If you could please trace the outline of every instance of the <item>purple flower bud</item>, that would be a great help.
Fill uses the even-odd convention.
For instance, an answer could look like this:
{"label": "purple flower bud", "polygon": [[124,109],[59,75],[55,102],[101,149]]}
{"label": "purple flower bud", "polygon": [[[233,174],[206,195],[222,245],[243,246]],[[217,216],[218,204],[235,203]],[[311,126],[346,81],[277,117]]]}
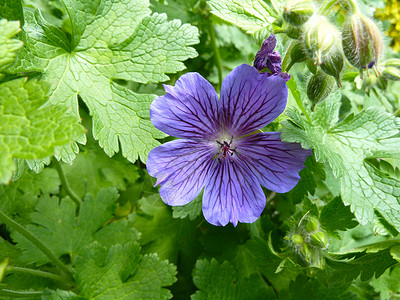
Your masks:
{"label": "purple flower bud", "polygon": [[265,72],[268,76],[277,75],[283,78],[287,81],[290,79],[290,74],[282,73],[280,52],[274,50],[276,43],[276,38],[272,33],[263,43],[262,47],[257,53],[254,62],[253,66],[260,72],[267,68],[271,72]]}

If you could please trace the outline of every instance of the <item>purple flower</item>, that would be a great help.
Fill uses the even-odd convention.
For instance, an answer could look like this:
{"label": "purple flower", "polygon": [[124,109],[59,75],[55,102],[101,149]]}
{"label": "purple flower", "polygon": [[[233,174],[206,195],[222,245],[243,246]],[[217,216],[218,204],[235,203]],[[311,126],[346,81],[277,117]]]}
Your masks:
{"label": "purple flower", "polygon": [[166,95],[155,98],[150,109],[150,117],[155,127],[170,135],[181,138],[164,144],[153,149],[148,155],[147,168],[150,175],[157,178],[156,185],[161,184],[160,195],[164,202],[173,206],[186,204],[193,200],[203,189],[202,210],[207,221],[215,225],[225,225],[230,222],[236,226],[238,221],[247,223],[254,222],[261,214],[267,201],[260,184],[270,190],[281,193],[291,190],[299,180],[298,172],[303,168],[305,159],[310,155],[312,151],[302,149],[299,144],[282,142],[278,132],[257,132],[279,116],[285,109],[287,98],[287,87],[284,79],[278,76],[265,76],[249,65],[243,64],[233,70],[223,81],[220,100],[211,84],[198,73],[188,73],[180,77],[175,86],[165,85]]}
{"label": "purple flower", "polygon": [[276,45],[276,38],[272,33],[263,43],[262,47],[257,53],[254,62],[253,66],[260,72],[266,68],[268,68],[271,73],[266,72],[267,76],[275,75],[279,75],[287,81],[290,79],[290,74],[286,73],[282,73],[281,64],[281,59],[280,55],[278,51],[273,51]]}

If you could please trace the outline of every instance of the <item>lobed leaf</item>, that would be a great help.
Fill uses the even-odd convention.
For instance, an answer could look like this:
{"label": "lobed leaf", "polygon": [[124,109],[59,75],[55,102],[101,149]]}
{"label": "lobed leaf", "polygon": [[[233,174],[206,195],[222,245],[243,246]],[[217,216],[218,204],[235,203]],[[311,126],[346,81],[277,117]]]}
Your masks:
{"label": "lobed leaf", "polygon": [[74,265],[76,273],[76,278],[82,292],[82,295],[90,299],[168,299],[172,297],[171,292],[163,287],[171,285],[175,282],[176,267],[166,261],[160,261],[156,254],[145,255],[143,256],[139,254],[140,247],[138,243],[115,244],[110,247],[105,247],[96,242],[94,242],[84,251],[78,256]]}
{"label": "lobed leaf", "polygon": [[84,132],[83,127],[78,124],[75,119],[65,113],[68,109],[58,106],[50,106],[46,104],[49,84],[43,81],[37,81],[33,80],[29,81],[25,78],[20,78],[0,84],[0,150],[0,183],[5,183],[9,181],[16,167],[12,158],[29,159],[38,159],[46,157],[53,154],[56,146],[64,145],[71,142],[78,136]]}
{"label": "lobed leaf", "polygon": [[241,279],[238,278],[237,272],[233,265],[227,261],[224,261],[221,265],[217,260],[212,257],[211,262],[205,259],[197,261],[193,274],[193,279],[194,283],[199,290],[190,297],[194,300],[211,299],[236,299],[240,300],[251,299],[271,299],[275,297],[273,290],[267,286],[259,274],[255,273],[251,274],[251,276]]}
{"label": "lobed leaf", "polygon": [[351,115],[337,124],[340,105],[339,99],[334,95],[319,105],[311,116],[312,122],[305,121],[296,110],[288,110],[288,114],[293,120],[284,122],[282,138],[289,142],[300,142],[304,148],[313,148],[317,161],[325,161],[329,163],[335,176],[341,180],[341,196],[345,205],[351,205],[351,210],[362,225],[377,218],[374,210],[378,211],[387,221],[400,230],[400,218],[398,213],[400,206],[398,199],[400,195],[400,179],[389,176],[367,162],[371,158],[400,158],[400,138],[396,136],[399,132],[400,126],[399,118],[391,117],[388,113],[383,113],[372,107],[364,110],[356,115]]}
{"label": "lobed leaf", "polygon": [[[103,241],[107,244],[115,242],[134,241],[139,238],[138,232],[124,221],[113,222],[107,226],[104,225],[112,218],[115,206],[115,202],[118,197],[116,190],[112,188],[100,190],[96,198],[90,195],[85,198],[81,205],[78,216],[76,216],[76,208],[74,203],[69,198],[65,198],[60,201],[57,197],[44,196],[40,198],[35,211],[30,216],[33,223],[26,226],[26,228],[58,257],[65,255],[69,255],[72,260],[89,244],[95,240]],[[49,260],[38,249],[16,232],[12,232],[12,239],[18,244],[18,248],[23,249],[23,254],[20,259],[27,263],[34,263],[38,265],[45,264]]]}
{"label": "lobed leaf", "polygon": [[336,197],[328,203],[322,208],[321,214],[319,219],[324,230],[338,237],[337,233],[338,229],[343,231],[347,229],[353,228],[359,224],[354,219],[354,215],[350,211],[349,207],[344,206],[342,201],[341,201],[340,197]]}
{"label": "lobed leaf", "polygon": [[[41,18],[39,13],[34,16],[32,12],[26,11],[26,23],[24,27],[24,40],[27,46],[18,53],[18,64],[13,68],[13,72],[39,71],[45,79],[52,83],[50,91],[50,104],[71,107],[70,114],[79,120],[78,95],[82,98],[93,117],[93,135],[110,157],[121,150],[124,157],[133,162],[139,157],[144,163],[150,150],[160,144],[155,139],[166,136],[153,126],[149,118],[149,106],[155,95],[137,94],[111,81],[115,79],[133,80],[142,83],[157,82],[169,79],[166,73],[174,73],[185,68],[182,61],[197,56],[196,51],[190,46],[198,42],[198,29],[177,20],[168,21],[165,14],[150,14],[148,0],[98,1],[92,1],[90,5],[86,5],[86,1],[76,0],[64,0],[64,4],[71,21],[72,31],[71,45],[65,40],[61,31]],[[74,149],[64,149],[65,153],[59,153],[60,157],[70,162],[78,149],[75,145]]]}
{"label": "lobed leaf", "polygon": [[222,19],[231,23],[239,27],[248,33],[253,34],[260,31],[266,30],[270,32],[272,31],[272,24],[276,18],[275,13],[263,0],[247,0],[243,1],[229,0],[211,0],[207,2],[211,8],[211,12]]}
{"label": "lobed leaf", "polygon": [[[2,71],[8,67],[14,62],[16,55],[15,51],[22,47],[23,43],[16,39],[11,38],[19,32],[20,32],[20,25],[18,21],[8,21],[3,18],[0,22],[0,71]],[[15,1],[18,2],[20,1]]]}

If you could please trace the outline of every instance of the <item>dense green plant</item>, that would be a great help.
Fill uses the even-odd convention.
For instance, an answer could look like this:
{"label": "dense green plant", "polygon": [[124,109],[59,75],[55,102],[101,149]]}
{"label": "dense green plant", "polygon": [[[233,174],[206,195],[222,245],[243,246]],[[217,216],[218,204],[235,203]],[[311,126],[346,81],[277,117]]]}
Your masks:
{"label": "dense green plant", "polygon": [[[234,299],[394,299],[400,294],[400,160],[400,93],[400,59],[389,46],[390,41],[382,34],[391,24],[374,20],[371,8],[384,8],[384,1],[326,0],[207,0],[129,0],[117,1],[95,0],[0,0],[0,299],[11,299]],[[251,224],[216,226],[207,223],[202,214],[202,193],[187,205],[171,207],[162,202],[155,179],[149,176],[145,165],[150,150],[173,139],[154,127],[150,119],[150,105],[157,96],[165,94],[162,84],[173,85],[187,71],[200,73],[220,91],[223,78],[232,70],[243,63],[251,65],[264,40],[272,34],[278,39],[276,47],[282,58],[282,72],[290,73],[288,102],[285,112],[261,131],[281,131],[283,141],[297,143],[312,151],[300,173],[301,181],[288,193],[275,193],[263,188],[268,203],[259,219]]]}

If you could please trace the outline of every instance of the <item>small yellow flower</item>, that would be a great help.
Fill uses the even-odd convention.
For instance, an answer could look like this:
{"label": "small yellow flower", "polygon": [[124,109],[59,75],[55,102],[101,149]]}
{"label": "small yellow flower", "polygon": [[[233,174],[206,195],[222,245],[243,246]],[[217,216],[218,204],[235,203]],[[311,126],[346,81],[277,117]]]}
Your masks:
{"label": "small yellow flower", "polygon": [[392,38],[391,44],[390,44],[394,51],[397,52],[400,50],[400,3],[396,0],[387,0],[386,3],[385,10],[381,9],[376,11],[376,17],[382,20],[386,20],[391,22],[390,26],[386,34]]}

